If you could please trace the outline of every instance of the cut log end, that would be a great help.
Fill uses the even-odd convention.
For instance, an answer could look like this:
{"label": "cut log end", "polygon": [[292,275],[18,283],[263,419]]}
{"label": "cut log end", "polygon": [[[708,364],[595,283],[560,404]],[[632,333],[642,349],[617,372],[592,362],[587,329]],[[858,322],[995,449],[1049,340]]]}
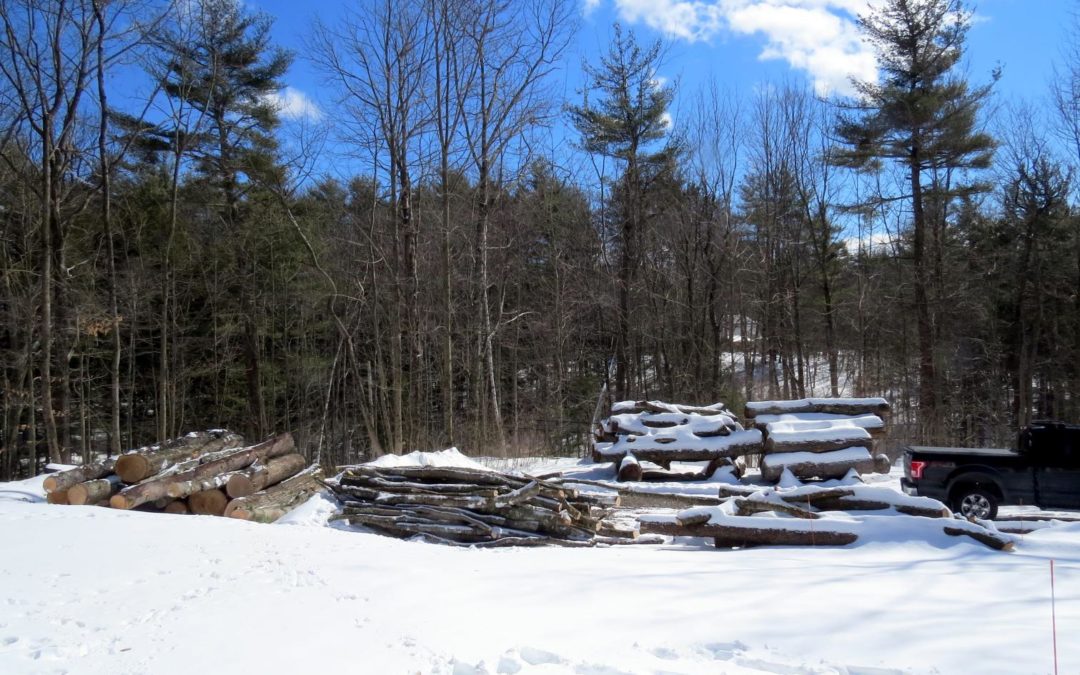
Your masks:
{"label": "cut log end", "polygon": [[229,499],[225,493],[219,489],[207,490],[190,495],[188,499],[188,507],[192,513],[199,515],[212,515],[219,516],[224,515]]}
{"label": "cut log end", "polygon": [[164,513],[179,515],[180,514],[189,514],[191,512],[184,500],[176,500],[166,505],[164,509],[163,508]]}
{"label": "cut log end", "polygon": [[114,471],[124,483],[132,484],[140,481],[148,477],[152,474],[151,464],[147,458],[139,454],[126,454],[117,459]]}

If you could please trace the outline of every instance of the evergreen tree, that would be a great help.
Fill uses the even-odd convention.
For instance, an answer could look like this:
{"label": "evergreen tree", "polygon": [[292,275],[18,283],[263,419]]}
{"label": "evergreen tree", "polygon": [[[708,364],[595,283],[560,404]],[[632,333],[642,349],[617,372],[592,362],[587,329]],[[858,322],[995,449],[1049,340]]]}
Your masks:
{"label": "evergreen tree", "polygon": [[975,191],[980,186],[955,184],[955,172],[989,166],[995,141],[977,128],[980,108],[989,93],[989,85],[972,88],[955,69],[962,56],[971,14],[960,0],[887,0],[881,7],[859,19],[860,28],[877,50],[881,82],[855,82],[858,101],[842,114],[836,131],[846,146],[834,155],[840,164],[858,168],[878,168],[883,160],[891,161],[903,170],[910,185],[910,193],[902,196],[910,201],[912,216],[912,256],[919,353],[919,411],[924,435],[940,436],[939,377],[934,356],[936,310],[930,292],[935,268],[941,270],[940,249],[931,249],[935,241],[940,242],[951,197]]}
{"label": "evergreen tree", "polygon": [[[628,378],[630,311],[630,294],[639,260],[642,229],[647,225],[646,194],[673,170],[677,147],[671,140],[667,111],[672,101],[674,88],[661,84],[657,71],[661,63],[662,46],[659,41],[643,49],[631,33],[625,33],[616,23],[614,41],[598,67],[584,67],[592,88],[601,91],[601,100],[593,102],[586,98],[582,105],[569,107],[570,120],[582,137],[582,145],[586,151],[614,159],[622,164],[622,173],[616,184],[615,200],[619,210],[620,256],[617,282],[619,323],[615,347],[617,398],[624,398],[628,393]],[[666,139],[670,141],[656,150],[656,144]]]}

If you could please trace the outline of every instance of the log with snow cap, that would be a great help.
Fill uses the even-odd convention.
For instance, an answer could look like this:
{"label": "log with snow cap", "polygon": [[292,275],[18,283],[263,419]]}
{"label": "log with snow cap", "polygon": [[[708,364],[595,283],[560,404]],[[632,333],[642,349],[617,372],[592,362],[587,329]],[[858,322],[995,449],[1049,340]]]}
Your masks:
{"label": "log with snow cap", "polygon": [[764,414],[818,413],[850,415],[876,415],[884,419],[890,412],[890,404],[884,398],[808,398],[795,400],[759,401],[748,402],[745,407],[745,417],[751,419]]}

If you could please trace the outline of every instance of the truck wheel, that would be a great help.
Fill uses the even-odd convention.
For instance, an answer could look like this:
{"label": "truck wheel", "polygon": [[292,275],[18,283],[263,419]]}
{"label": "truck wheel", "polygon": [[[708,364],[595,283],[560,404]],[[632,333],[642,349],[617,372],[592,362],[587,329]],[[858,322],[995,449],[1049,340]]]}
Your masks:
{"label": "truck wheel", "polygon": [[975,518],[985,520],[991,520],[996,517],[998,510],[998,498],[992,493],[978,486],[967,486],[959,488],[954,497],[954,510],[966,518]]}

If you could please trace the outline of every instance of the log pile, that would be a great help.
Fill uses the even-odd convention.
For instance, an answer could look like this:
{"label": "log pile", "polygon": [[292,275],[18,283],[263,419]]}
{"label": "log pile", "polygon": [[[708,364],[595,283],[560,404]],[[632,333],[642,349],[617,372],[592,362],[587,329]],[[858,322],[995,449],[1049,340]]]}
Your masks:
{"label": "log pile", "polygon": [[[223,430],[194,432],[158,445],[135,449],[118,457],[53,474],[44,480],[49,503],[105,506],[126,510],[134,509],[179,514],[225,515],[268,522],[275,519],[321,487],[312,471],[305,471],[306,461],[296,450],[292,434],[284,433],[256,445],[245,446],[242,436]],[[257,508],[244,507],[251,503],[257,504]]]}
{"label": "log pile", "polygon": [[670,477],[662,472],[643,471],[639,463],[645,460],[669,469],[673,461],[709,461],[711,470],[692,475],[676,475],[674,480],[707,478],[725,460],[760,452],[762,435],[758,429],[746,430],[722,403],[706,406],[693,406],[652,401],[625,401],[614,404],[610,415],[597,428],[593,446],[593,459],[597,462],[612,462],[615,466],[620,480],[666,480]]}
{"label": "log pile", "polygon": [[604,520],[619,500],[615,497],[584,494],[576,490],[543,480],[478,469],[427,466],[389,467],[361,465],[349,467],[325,484],[342,504],[341,512],[333,518],[400,538],[415,538],[445,544],[484,547],[554,545],[567,546],[590,546],[600,543],[623,543],[637,535],[635,531],[614,531]]}
{"label": "log pile", "polygon": [[799,479],[840,479],[853,470],[858,473],[888,473],[889,459],[876,451],[886,432],[889,404],[882,398],[853,399],[847,398],[809,398],[800,400],[747,402],[745,413],[749,423],[763,434],[763,457],[760,468],[763,480],[777,482],[786,470]]}
{"label": "log pile", "polygon": [[[1013,538],[999,531],[990,523],[969,522],[956,517],[939,501],[922,497],[909,497],[888,488],[858,485],[827,488],[809,485],[794,489],[763,489],[750,494],[727,496],[722,490],[720,503],[682,509],[673,515],[646,515],[637,517],[641,533],[712,538],[716,547],[729,548],[765,545],[840,546],[851,544],[872,527],[899,525],[898,531],[909,529],[903,519],[919,518],[924,528],[928,519],[937,524],[927,529],[952,536],[966,536],[997,550],[1010,551],[1013,547]],[[872,525],[858,514],[871,511],[875,515],[891,515],[892,519],[879,519]]]}

